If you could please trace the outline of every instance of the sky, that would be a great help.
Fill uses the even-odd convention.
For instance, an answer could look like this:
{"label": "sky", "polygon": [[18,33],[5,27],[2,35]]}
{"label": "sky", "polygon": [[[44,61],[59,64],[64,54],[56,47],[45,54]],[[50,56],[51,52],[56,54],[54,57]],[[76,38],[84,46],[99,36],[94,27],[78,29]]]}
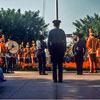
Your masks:
{"label": "sky", "polygon": [[[62,21],[61,26],[61,27],[65,32],[66,34],[70,34],[75,31],[75,28],[73,24],[71,23],[74,22],[75,22],[75,20],[83,19],[87,15],[93,16],[95,12],[96,13],[100,15],[100,0],[58,0],[59,2],[59,20],[61,20]],[[40,16],[43,16],[43,0],[0,0],[0,8],[4,8],[5,9],[9,8],[13,9],[13,8],[17,10],[18,9],[20,8],[23,14],[25,10],[26,11],[30,10],[35,11],[40,10]],[[52,21],[55,19],[55,0],[45,0],[45,21],[48,25],[49,22],[49,25],[48,30],[52,29],[53,27]]]}

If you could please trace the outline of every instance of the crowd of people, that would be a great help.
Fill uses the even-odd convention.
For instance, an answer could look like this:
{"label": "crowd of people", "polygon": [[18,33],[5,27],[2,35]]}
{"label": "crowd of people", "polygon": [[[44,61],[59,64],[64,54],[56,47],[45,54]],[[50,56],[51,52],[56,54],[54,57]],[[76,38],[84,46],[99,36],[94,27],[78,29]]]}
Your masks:
{"label": "crowd of people", "polygon": [[[8,70],[9,66],[12,68],[11,66],[16,63],[17,64],[21,64],[21,62],[25,63],[29,63],[31,62],[32,64],[36,63],[35,58],[37,58],[37,60],[39,72],[40,75],[48,75],[46,72],[46,54],[49,50],[48,55],[50,55],[52,66],[53,74],[53,78],[54,82],[63,82],[63,63],[66,50],[66,37],[65,32],[61,29],[59,28],[60,26],[61,21],[59,20],[54,20],[53,23],[54,29],[52,29],[49,33],[48,39],[48,43],[44,42],[44,36],[42,35],[41,34],[39,38],[36,42],[32,41],[32,45],[31,48],[29,43],[28,41],[25,48],[23,42],[19,45],[19,49],[15,54],[11,54],[8,49],[9,44],[10,40],[9,38],[7,43],[5,43],[5,38],[3,34],[1,38],[0,39],[0,81],[5,81],[4,77],[3,72],[4,71]],[[96,54],[98,49],[100,45],[99,40],[92,35],[94,35],[91,28],[90,30],[89,28],[89,37],[86,43],[82,41],[83,35],[79,33],[78,33],[77,37],[77,41],[73,44],[72,49],[71,47],[75,60],[75,61],[77,68],[77,75],[82,75],[83,73],[83,69],[84,55],[87,56],[88,56],[90,64],[90,72],[94,72],[97,73],[97,63]],[[5,55],[8,54],[9,56]],[[16,58],[15,59],[15,60],[12,59]]]}

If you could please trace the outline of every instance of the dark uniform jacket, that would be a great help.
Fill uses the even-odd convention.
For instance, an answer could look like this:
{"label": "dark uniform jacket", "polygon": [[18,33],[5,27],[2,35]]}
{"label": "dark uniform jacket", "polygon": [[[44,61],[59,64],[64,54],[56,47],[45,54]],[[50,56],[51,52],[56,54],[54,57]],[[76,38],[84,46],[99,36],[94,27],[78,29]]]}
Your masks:
{"label": "dark uniform jacket", "polygon": [[83,61],[83,57],[86,51],[86,44],[81,40],[79,40],[73,45],[72,50],[74,55],[76,59],[74,60],[78,60],[81,61],[79,60]]}
{"label": "dark uniform jacket", "polygon": [[49,33],[48,40],[48,45],[49,51],[51,55],[53,57],[53,61],[55,59],[63,60],[62,59],[66,50],[66,38],[65,33],[62,29],[54,28],[56,29],[52,29]]}

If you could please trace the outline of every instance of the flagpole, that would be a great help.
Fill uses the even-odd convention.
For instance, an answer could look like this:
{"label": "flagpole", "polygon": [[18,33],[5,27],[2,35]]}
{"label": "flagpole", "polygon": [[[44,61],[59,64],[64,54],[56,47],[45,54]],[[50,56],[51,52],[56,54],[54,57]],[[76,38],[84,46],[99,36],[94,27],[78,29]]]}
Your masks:
{"label": "flagpole", "polygon": [[45,19],[45,2],[47,1],[43,0],[43,19]]}
{"label": "flagpole", "polygon": [[55,0],[55,12],[56,20],[58,20],[58,0]]}
{"label": "flagpole", "polygon": [[[43,21],[45,18],[45,2],[47,1],[43,0]],[[44,25],[43,23],[42,30],[42,35],[44,35]]]}

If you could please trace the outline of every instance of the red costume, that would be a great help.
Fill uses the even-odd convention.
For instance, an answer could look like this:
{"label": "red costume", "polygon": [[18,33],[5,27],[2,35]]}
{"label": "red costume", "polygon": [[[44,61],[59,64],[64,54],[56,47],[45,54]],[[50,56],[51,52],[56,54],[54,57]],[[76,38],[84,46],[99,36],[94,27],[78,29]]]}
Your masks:
{"label": "red costume", "polygon": [[[90,35],[87,42],[88,53],[90,66],[90,72],[97,72],[97,65],[96,56],[96,52],[98,48],[98,39],[97,39],[91,35],[94,35],[92,34],[92,30],[90,28],[89,30]],[[95,63],[95,64],[94,65],[94,63]],[[94,69],[94,70],[93,71],[93,69]]]}

